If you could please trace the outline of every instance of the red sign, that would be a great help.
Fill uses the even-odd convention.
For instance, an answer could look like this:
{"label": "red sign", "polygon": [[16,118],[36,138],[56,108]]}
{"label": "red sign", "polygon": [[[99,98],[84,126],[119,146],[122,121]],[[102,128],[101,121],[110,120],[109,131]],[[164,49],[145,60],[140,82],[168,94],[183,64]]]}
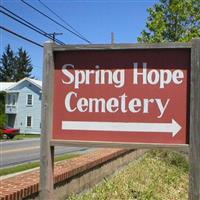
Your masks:
{"label": "red sign", "polygon": [[153,143],[180,144],[188,144],[188,134],[189,92],[190,51],[187,49],[157,49],[135,50],[131,49],[129,50],[90,50],[68,51],[60,51],[54,52],[55,73],[54,80],[53,128],[53,139],[66,140],[93,141],[122,142]]}

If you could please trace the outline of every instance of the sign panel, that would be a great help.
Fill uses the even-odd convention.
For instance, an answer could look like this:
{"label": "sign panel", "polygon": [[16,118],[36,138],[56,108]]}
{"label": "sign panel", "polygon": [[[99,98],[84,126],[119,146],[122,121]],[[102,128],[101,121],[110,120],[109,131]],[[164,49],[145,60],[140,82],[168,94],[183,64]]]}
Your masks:
{"label": "sign panel", "polygon": [[53,124],[53,134],[52,139],[63,140],[93,141],[100,142],[118,142],[149,143],[182,144],[188,144],[188,132],[189,121],[188,117],[189,109],[189,91],[190,53],[190,49],[131,49],[109,50],[85,50],[54,51],[54,61],[55,65],[54,74]]}

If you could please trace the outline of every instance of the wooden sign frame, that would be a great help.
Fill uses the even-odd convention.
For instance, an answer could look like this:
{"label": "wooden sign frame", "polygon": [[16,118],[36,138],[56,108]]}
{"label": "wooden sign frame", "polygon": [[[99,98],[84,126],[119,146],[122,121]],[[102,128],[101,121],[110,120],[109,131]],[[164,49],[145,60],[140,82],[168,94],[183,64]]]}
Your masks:
{"label": "wooden sign frame", "polygon": [[[54,146],[60,145],[71,146],[101,147],[113,147],[133,149],[146,148],[166,148],[187,151],[189,150],[190,174],[189,179],[190,183],[189,188],[189,200],[200,200],[200,39],[195,39],[189,43],[177,43],[155,44],[122,44],[100,45],[69,45],[63,46],[57,45],[52,42],[48,42],[44,44],[43,82],[42,97],[42,120],[41,143],[40,178],[40,199],[46,199],[51,200],[55,199],[53,195],[53,179],[54,157]],[[54,69],[53,51],[69,51],[84,50],[101,50],[124,49],[189,49],[191,52],[190,86],[190,104],[189,141],[189,145],[185,144],[158,144],[134,143],[90,142],[76,141],[54,140],[52,138],[53,107]]]}

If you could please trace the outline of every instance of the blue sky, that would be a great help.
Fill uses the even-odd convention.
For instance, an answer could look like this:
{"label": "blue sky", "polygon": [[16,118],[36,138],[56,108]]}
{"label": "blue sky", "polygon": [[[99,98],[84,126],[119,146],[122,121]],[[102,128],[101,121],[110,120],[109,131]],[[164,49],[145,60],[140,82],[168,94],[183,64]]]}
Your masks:
{"label": "blue sky", "polygon": [[[159,0],[122,0],[118,1],[100,0],[84,0],[80,1],[72,0],[40,0],[43,2],[88,39],[94,44],[109,43],[111,42],[111,32],[115,32],[115,43],[137,43],[137,38],[145,27],[146,20],[148,15],[147,8],[152,7]],[[56,38],[67,44],[86,44],[86,43],[47,19],[28,7],[19,0],[0,0],[1,4],[8,9],[49,33],[55,32],[64,33]],[[4,31],[0,30],[0,56],[8,43],[15,52],[19,47],[23,47],[29,54],[32,60],[32,63],[34,67],[32,73],[36,78],[41,80],[42,78],[43,49],[19,38]],[[0,19],[0,23],[5,27],[11,30],[35,41],[41,44],[48,40],[48,39],[5,16],[1,14]],[[44,7],[40,3],[38,0],[25,0],[29,3],[61,23],[57,18]]]}

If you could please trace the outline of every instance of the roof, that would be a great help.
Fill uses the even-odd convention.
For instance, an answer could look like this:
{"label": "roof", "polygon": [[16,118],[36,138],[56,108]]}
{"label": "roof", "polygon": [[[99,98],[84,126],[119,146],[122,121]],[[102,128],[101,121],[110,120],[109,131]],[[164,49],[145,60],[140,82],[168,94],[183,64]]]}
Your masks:
{"label": "roof", "polygon": [[39,86],[40,86],[41,89],[42,87],[42,81],[34,79],[29,79],[30,81]]}
{"label": "roof", "polygon": [[9,86],[11,87],[7,87],[6,90],[7,92],[7,90],[11,90],[16,86],[20,84],[25,81],[27,81],[31,83],[40,89],[42,89],[42,81],[29,78],[25,78],[17,82],[12,85]]}
{"label": "roof", "polygon": [[5,91],[10,87],[14,86],[16,83],[17,82],[0,82],[0,92],[3,91]]}

